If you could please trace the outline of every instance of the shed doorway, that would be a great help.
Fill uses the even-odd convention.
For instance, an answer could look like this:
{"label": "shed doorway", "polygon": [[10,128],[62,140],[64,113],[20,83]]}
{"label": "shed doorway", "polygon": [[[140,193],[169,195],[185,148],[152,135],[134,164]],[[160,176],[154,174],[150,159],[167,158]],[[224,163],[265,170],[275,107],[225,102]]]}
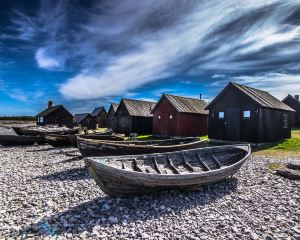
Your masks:
{"label": "shed doorway", "polygon": [[170,127],[170,123],[169,114],[167,113],[161,113],[160,118],[159,131],[162,136],[168,136],[170,135],[169,131]]}
{"label": "shed doorway", "polygon": [[228,108],[226,114],[225,119],[226,117],[226,134],[227,140],[234,141],[239,141],[240,139],[241,132],[240,117],[240,112],[241,114],[240,108]]}

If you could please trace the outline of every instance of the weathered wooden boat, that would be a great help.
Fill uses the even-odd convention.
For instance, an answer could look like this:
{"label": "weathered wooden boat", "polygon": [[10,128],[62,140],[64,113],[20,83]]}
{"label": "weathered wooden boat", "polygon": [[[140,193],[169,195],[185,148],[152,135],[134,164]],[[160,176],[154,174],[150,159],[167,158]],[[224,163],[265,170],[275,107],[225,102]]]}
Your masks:
{"label": "weathered wooden boat", "polygon": [[71,135],[78,134],[80,130],[80,128],[72,128],[74,129],[63,127],[49,127],[45,126],[45,127],[36,126],[34,127],[25,127],[21,129],[23,135],[32,136],[38,136],[38,135],[42,136],[46,134],[64,134],[68,135],[69,134]]}
{"label": "weathered wooden boat", "polygon": [[69,135],[68,137],[71,144],[72,145],[76,147],[78,147],[77,142],[77,138],[79,137],[85,139],[109,141],[123,141],[124,139],[124,135],[118,134],[107,135],[91,134],[79,134],[75,135]]}
{"label": "weathered wooden boat", "polygon": [[105,193],[111,196],[118,197],[123,197],[144,194],[166,189],[175,189],[194,190],[201,186],[219,182],[236,173],[250,155],[251,151],[250,145],[231,145],[227,146],[219,146],[172,152],[158,154],[119,156],[93,157],[89,157],[84,159],[87,168],[91,176]]}
{"label": "weathered wooden boat", "polygon": [[111,129],[106,129],[103,131],[98,132],[100,131],[94,131],[93,134],[96,135],[109,135],[113,134],[113,130]]}
{"label": "weathered wooden boat", "polygon": [[36,143],[39,144],[43,144],[46,142],[44,137],[38,136],[28,136],[10,135],[0,135],[0,145],[4,146],[8,146],[27,145],[32,145]]}
{"label": "weathered wooden boat", "polygon": [[54,147],[72,146],[77,147],[77,138],[78,136],[82,138],[89,139],[104,140],[121,141],[125,140],[123,136],[115,135],[108,135],[88,134],[82,134],[70,135],[50,134],[46,134],[45,137],[47,143]]}
{"label": "weathered wooden boat", "polygon": [[23,135],[22,128],[24,127],[12,126],[12,128],[17,135]]}
{"label": "weathered wooden boat", "polygon": [[199,138],[192,137],[169,139],[162,140],[142,141],[127,141],[119,142],[109,141],[105,141],[90,139],[85,139],[78,137],[77,140],[77,144],[82,156],[86,157],[91,156],[123,155],[143,154],[154,153],[158,153],[191,149],[202,147],[207,144],[207,140],[199,140]]}

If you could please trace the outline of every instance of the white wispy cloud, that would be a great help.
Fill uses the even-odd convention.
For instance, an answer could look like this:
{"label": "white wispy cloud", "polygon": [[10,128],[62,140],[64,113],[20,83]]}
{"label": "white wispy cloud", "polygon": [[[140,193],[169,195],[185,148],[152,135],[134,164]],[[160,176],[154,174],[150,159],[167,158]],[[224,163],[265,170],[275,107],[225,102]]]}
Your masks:
{"label": "white wispy cloud", "polygon": [[[228,75],[237,75],[243,71],[261,72],[282,70],[286,65],[299,60],[300,52],[299,44],[300,28],[293,20],[300,6],[300,1],[284,0],[246,0],[224,1],[219,0],[205,1],[192,0],[188,1],[177,0],[149,1],[130,0],[126,1],[114,0],[108,2],[95,2],[92,11],[61,1],[53,2],[43,1],[37,17],[28,19],[20,13],[25,22],[16,21],[19,31],[28,31],[29,35],[25,39],[34,38],[38,33],[46,36],[35,56],[38,64],[41,68],[50,69],[60,67],[66,62],[70,63],[75,71],[75,75],[60,85],[59,91],[65,98],[78,100],[92,99],[111,96],[124,95],[148,83],[162,79],[185,75],[200,76],[208,73],[214,79],[220,81]],[[277,76],[268,81],[260,79],[256,73],[252,80],[261,81],[270,85],[281,78]],[[69,21],[76,15],[76,22]],[[223,73],[214,75],[210,73]]]}
{"label": "white wispy cloud", "polygon": [[60,66],[59,61],[52,57],[48,56],[45,48],[39,48],[36,53],[35,58],[39,67],[41,68],[48,69],[55,68]]}

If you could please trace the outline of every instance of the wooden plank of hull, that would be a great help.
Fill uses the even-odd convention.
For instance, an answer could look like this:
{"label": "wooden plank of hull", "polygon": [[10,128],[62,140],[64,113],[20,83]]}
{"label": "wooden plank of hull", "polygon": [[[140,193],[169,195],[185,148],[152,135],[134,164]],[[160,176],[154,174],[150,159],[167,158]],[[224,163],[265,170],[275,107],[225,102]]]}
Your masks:
{"label": "wooden plank of hull", "polygon": [[144,154],[157,153],[162,153],[166,152],[182,150],[191,149],[197,148],[205,146],[207,142],[206,140],[191,142],[191,143],[175,145],[164,146],[144,145],[136,145],[114,144],[104,141],[95,142],[91,141],[86,141],[83,139],[78,138],[77,141],[78,146],[82,155],[82,156],[86,157],[93,156],[122,155]]}
{"label": "wooden plank of hull", "polygon": [[72,144],[69,139],[68,135],[46,135],[45,138],[48,144],[49,144],[54,147],[59,147],[68,146],[72,145]]}
{"label": "wooden plank of hull", "polygon": [[[225,179],[229,176],[237,172],[249,156],[251,151],[250,146],[247,146],[249,150],[245,153],[243,158],[228,166],[224,166],[210,171],[186,173],[178,175],[179,174],[167,174],[151,173],[132,171],[126,171],[93,161],[92,158],[85,158],[85,163],[91,176],[92,176],[103,191],[112,196],[118,196],[118,197],[142,194],[165,189],[184,188],[182,189],[193,188],[217,182]],[[160,173],[163,170],[159,169]]]}

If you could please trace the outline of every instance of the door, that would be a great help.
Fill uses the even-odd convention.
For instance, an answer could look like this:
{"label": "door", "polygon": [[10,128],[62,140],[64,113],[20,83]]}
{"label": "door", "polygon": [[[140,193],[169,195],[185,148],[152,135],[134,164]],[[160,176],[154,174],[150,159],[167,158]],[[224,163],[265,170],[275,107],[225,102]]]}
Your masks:
{"label": "door", "polygon": [[241,113],[240,108],[228,108],[226,114],[225,118],[226,120],[226,132],[227,140],[234,141],[240,141],[241,133],[240,128],[241,130],[240,117],[241,117],[240,114]]}
{"label": "door", "polygon": [[169,125],[170,123],[169,118],[169,114],[167,113],[161,113],[159,123],[159,129],[160,135],[164,136],[168,136],[170,135],[169,131],[170,127]]}

